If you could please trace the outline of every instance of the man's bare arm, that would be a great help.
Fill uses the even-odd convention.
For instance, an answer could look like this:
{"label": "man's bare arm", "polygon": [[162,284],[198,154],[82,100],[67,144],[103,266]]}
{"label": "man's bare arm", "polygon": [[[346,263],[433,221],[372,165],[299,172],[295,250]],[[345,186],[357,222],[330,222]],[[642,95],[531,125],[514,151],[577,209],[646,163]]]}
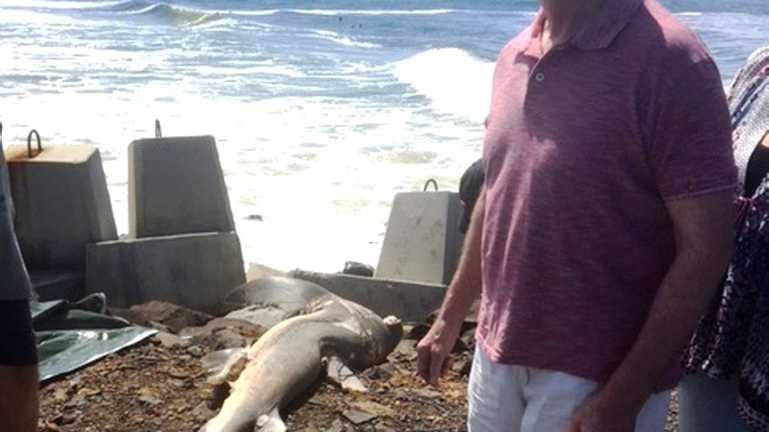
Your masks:
{"label": "man's bare arm", "polygon": [[485,211],[485,190],[482,189],[473,211],[458,268],[447,290],[439,315],[428,333],[420,342],[418,346],[418,354],[417,373],[429,383],[436,385],[446,359],[452,348],[459,334],[462,323],[474,301],[479,297],[481,290],[481,242]]}
{"label": "man's bare arm", "polygon": [[2,432],[36,432],[38,425],[39,407],[38,395],[39,379],[37,366],[21,367],[0,366],[0,387],[2,391],[0,395],[0,423]]}
{"label": "man's bare arm", "polygon": [[599,398],[610,399],[639,410],[660,382],[667,368],[681,354],[697,323],[715,294],[732,254],[734,238],[734,194],[730,192],[719,192],[695,197],[669,201],[667,205],[674,227],[676,246],[676,257],[663,282],[656,297],[647,320],[630,352],[600,392]]}

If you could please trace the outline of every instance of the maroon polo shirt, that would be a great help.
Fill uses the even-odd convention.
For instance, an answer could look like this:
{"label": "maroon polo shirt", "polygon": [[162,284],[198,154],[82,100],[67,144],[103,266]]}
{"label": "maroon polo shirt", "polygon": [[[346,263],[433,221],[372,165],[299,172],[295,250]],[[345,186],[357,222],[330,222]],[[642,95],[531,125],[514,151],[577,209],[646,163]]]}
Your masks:
{"label": "maroon polo shirt", "polygon": [[[492,100],[484,146],[486,201],[482,251],[483,285],[478,334],[479,344],[493,361],[563,372],[598,381],[605,381],[626,356],[639,333],[663,279],[676,254],[673,229],[665,201],[737,188],[736,173],[732,154],[729,115],[719,72],[698,37],[654,0],[607,0],[602,8],[568,43],[543,55],[539,38],[543,22],[542,14],[500,52],[494,76]],[[660,386],[673,387],[676,359],[671,359],[671,374]]]}

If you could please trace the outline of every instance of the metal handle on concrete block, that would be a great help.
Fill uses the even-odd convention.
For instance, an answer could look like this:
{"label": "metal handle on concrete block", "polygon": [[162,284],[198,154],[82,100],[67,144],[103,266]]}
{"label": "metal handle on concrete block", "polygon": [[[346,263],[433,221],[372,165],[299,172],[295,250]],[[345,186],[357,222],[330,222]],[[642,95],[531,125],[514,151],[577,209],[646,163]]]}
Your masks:
{"label": "metal handle on concrete block", "polygon": [[[42,151],[41,139],[39,134],[35,129],[31,130],[28,136],[28,158],[32,158],[40,154]],[[36,136],[37,146],[37,153],[33,155],[32,148],[32,136],[34,135]]]}
{"label": "metal handle on concrete block", "polygon": [[159,119],[156,119],[155,122],[155,137],[157,138],[161,138],[162,136],[161,126],[160,123]]}
{"label": "metal handle on concrete block", "polygon": [[435,193],[439,191],[438,182],[434,179],[429,179],[425,184],[423,190],[424,191],[426,192],[431,184],[433,185]]}

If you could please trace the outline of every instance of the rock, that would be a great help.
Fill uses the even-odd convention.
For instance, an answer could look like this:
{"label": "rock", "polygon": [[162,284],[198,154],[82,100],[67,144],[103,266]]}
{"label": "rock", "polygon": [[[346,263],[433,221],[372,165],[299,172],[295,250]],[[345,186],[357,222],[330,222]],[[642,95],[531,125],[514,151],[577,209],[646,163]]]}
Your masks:
{"label": "rock", "polygon": [[430,328],[430,326],[426,324],[419,324],[414,326],[407,330],[404,327],[404,339],[411,340],[419,341],[426,335]]}
{"label": "rock", "polygon": [[354,409],[349,409],[351,410],[346,410],[342,413],[344,417],[356,426],[371,421],[377,417],[376,415]]}
{"label": "rock", "polygon": [[393,417],[395,414],[393,410],[388,407],[372,401],[359,401],[351,404],[354,408],[361,411],[361,412],[368,413],[377,417]]}
{"label": "rock", "polygon": [[64,425],[72,424],[73,423],[77,420],[79,416],[79,412],[75,411],[70,413],[65,413],[62,418],[61,424]]}
{"label": "rock", "polygon": [[181,330],[180,335],[184,337],[190,337],[192,343],[204,346],[214,351],[231,348],[243,347],[249,345],[266,332],[265,328],[250,323],[246,321],[237,319],[217,318],[200,327],[189,327]]}
{"label": "rock", "polygon": [[416,347],[417,342],[415,340],[411,340],[405,339],[400,342],[396,347],[394,351],[399,354],[405,356],[408,360],[412,360],[417,358],[417,354]]}
{"label": "rock", "polygon": [[207,420],[213,417],[216,413],[215,411],[209,408],[207,402],[203,402],[195,407],[192,412],[192,416],[200,420]]}
{"label": "rock", "polygon": [[71,387],[67,388],[68,387],[58,387],[54,392],[53,396],[54,400],[59,401],[57,402],[62,402],[66,401],[69,397],[71,393],[70,391]]}
{"label": "rock", "polygon": [[453,371],[461,376],[466,376],[470,374],[472,360],[465,357],[463,357],[454,361],[451,367],[452,371]]}
{"label": "rock", "polygon": [[379,423],[378,423],[374,425],[374,427],[375,431],[380,432],[393,432],[397,429],[395,429],[385,424]]}
{"label": "rock", "polygon": [[73,409],[81,406],[84,405],[85,401],[84,395],[77,393],[63,406],[68,409]]}
{"label": "rock", "polygon": [[[138,315],[139,319],[148,322],[156,322],[168,327],[172,333],[177,333],[184,328],[204,325],[215,317],[210,315],[180,306],[160,301],[152,301],[144,304],[132,306],[129,310],[134,314]],[[124,317],[130,321],[130,318]]]}
{"label": "rock", "polygon": [[389,364],[382,364],[384,365],[375,366],[369,369],[365,373],[366,377],[371,380],[389,380],[392,376],[394,372],[393,366]]}
{"label": "rock", "polygon": [[82,388],[78,393],[82,395],[84,398],[95,396],[101,394],[101,390],[100,389],[92,388]]}
{"label": "rock", "polygon": [[170,376],[177,379],[182,379],[189,378],[190,376],[189,372],[181,369],[179,368],[173,368],[169,370],[168,369],[167,374]]}
{"label": "rock", "polygon": [[223,318],[217,318],[208,322],[205,326],[199,327],[192,327],[186,328],[181,331],[180,335],[185,336],[198,337],[207,335],[223,329],[231,329],[236,331],[240,334],[244,336],[256,339],[268,330],[263,327],[255,325],[243,320]]}
{"label": "rock", "polygon": [[183,345],[187,343],[184,339],[171,333],[163,332],[159,332],[152,338],[157,341],[164,347],[170,348],[174,346],[178,346]]}
{"label": "rock", "polygon": [[162,323],[155,321],[147,321],[147,323],[146,327],[149,327],[165,333],[174,333],[174,331],[168,326],[162,324]]}
{"label": "rock", "polygon": [[204,354],[203,350],[199,347],[194,345],[187,347],[186,352],[193,356],[194,357],[199,358],[203,356]]}
{"label": "rock", "polygon": [[210,351],[215,351],[233,348],[241,348],[250,345],[249,340],[243,337],[233,330],[225,329],[210,336],[202,341],[201,345],[206,346]]}
{"label": "rock", "polygon": [[342,432],[346,431],[346,429],[344,425],[339,419],[335,419],[330,427],[323,432]]}
{"label": "rock", "polygon": [[[475,348],[475,337],[476,329],[477,328],[473,327],[468,329],[462,333],[459,339],[464,345],[466,351],[473,351]],[[455,349],[457,348],[455,345]]]}
{"label": "rock", "polygon": [[[467,323],[463,323],[463,332],[461,333],[454,346],[452,352],[456,353],[463,352],[474,349],[474,343],[475,325]],[[416,325],[407,331],[404,328],[404,339],[416,341],[418,343],[427,333],[430,329],[430,326],[426,324],[419,324],[421,325]]]}
{"label": "rock", "polygon": [[369,277],[373,277],[374,273],[374,267],[369,265],[358,262],[352,261],[347,261],[344,266],[342,273],[345,274],[358,276]]}
{"label": "rock", "polygon": [[154,394],[148,389],[144,388],[140,390],[139,395],[137,399],[142,402],[149,405],[157,405],[163,402]]}
{"label": "rock", "polygon": [[57,424],[48,422],[44,422],[43,424],[39,425],[39,429],[40,429],[44,432],[64,432]]}
{"label": "rock", "polygon": [[443,393],[427,388],[415,388],[410,390],[417,395],[425,398],[434,399],[439,399]]}

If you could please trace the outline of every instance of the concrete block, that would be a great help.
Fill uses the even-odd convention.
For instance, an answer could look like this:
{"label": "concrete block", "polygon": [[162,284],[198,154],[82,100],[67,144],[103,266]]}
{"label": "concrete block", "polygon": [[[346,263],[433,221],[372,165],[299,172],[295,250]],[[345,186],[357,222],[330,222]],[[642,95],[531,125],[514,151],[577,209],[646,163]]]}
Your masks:
{"label": "concrete block", "polygon": [[129,144],[129,236],[133,238],[208,232],[227,232],[235,230],[226,186],[218,155],[215,139],[211,136],[141,139]]}
{"label": "concrete block", "polygon": [[462,211],[462,205],[457,193],[448,192],[411,192],[397,194],[394,200],[375,276],[379,278],[445,284],[450,282],[458,262],[464,237],[458,229]]}
{"label": "concrete block", "polygon": [[216,314],[218,306],[228,292],[246,282],[239,240],[234,232],[222,233],[206,233],[104,242],[87,245],[86,292],[105,292],[111,306],[123,308],[156,300],[172,303],[196,310]]}
{"label": "concrete block", "polygon": [[48,146],[35,157],[29,159],[26,147],[8,147],[6,154],[11,181],[12,195],[16,209],[15,228],[24,259],[29,269],[78,271],[82,272],[85,267],[85,247],[86,243],[118,239],[105,177],[98,148],[88,145]]}
{"label": "concrete block", "polygon": [[424,283],[420,283],[372,278],[341,274],[329,274],[295,270],[289,276],[315,283],[341,297],[358,303],[370,309],[382,317],[393,315],[406,322],[424,322],[428,315],[440,307],[446,290],[446,285]]}
{"label": "concrete block", "polygon": [[12,216],[14,214],[13,203],[11,197],[10,178],[6,162],[2,141],[2,123],[0,123],[0,191],[0,195],[7,197],[6,204]]}

